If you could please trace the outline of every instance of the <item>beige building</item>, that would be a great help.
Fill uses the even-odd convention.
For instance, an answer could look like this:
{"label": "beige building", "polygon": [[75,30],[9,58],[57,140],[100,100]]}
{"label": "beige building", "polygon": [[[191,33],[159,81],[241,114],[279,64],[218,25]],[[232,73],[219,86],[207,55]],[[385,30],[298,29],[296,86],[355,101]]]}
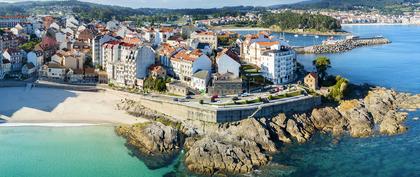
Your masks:
{"label": "beige building", "polygon": [[305,76],[304,80],[304,84],[311,89],[316,90],[318,89],[318,77],[316,73],[312,72],[310,73],[306,76]]}
{"label": "beige building", "polygon": [[206,43],[210,44],[211,48],[213,49],[217,48],[218,45],[217,36],[214,32],[204,31],[197,31],[193,33],[192,33],[190,37],[192,41],[193,40],[197,39],[200,43]]}

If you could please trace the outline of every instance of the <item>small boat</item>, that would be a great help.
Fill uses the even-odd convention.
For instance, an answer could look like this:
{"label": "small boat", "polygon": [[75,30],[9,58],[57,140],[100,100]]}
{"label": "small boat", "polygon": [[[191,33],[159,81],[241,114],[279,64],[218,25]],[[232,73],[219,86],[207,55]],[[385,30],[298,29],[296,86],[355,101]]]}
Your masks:
{"label": "small boat", "polygon": [[304,34],[302,35],[306,37],[307,35],[308,34]]}
{"label": "small boat", "polygon": [[319,38],[318,34],[317,36],[316,34],[315,38]]}
{"label": "small boat", "polygon": [[414,117],[413,120],[417,121],[418,119],[419,121],[419,117]]}
{"label": "small boat", "polygon": [[294,37],[299,37],[299,35],[297,34],[295,34]]}

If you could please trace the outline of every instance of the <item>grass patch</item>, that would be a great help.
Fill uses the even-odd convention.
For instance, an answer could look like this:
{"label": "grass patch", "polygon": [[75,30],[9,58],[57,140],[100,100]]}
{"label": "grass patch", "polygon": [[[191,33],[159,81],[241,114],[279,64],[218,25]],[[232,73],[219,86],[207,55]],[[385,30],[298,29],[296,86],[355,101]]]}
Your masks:
{"label": "grass patch", "polygon": [[181,128],[181,123],[172,121],[168,119],[160,117],[161,118],[157,118],[155,121],[159,122],[165,125],[165,126],[169,126],[178,130],[182,129]]}

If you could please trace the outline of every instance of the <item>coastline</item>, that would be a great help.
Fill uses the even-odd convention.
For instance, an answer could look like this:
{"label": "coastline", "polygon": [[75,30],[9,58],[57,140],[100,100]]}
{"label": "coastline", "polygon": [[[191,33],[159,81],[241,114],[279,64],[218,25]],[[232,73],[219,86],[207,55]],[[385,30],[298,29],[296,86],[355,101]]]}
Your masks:
{"label": "coastline", "polygon": [[107,91],[94,92],[74,91],[62,89],[46,88],[34,88],[28,91],[23,87],[10,87],[6,88],[0,88],[0,91],[5,95],[0,101],[0,118],[6,120],[0,126],[54,126],[58,127],[67,126],[84,126],[107,125],[130,124],[148,122],[149,120],[142,118],[132,116],[116,109],[116,104],[122,99],[129,97],[128,94],[106,90]]}
{"label": "coastline", "polygon": [[355,23],[351,24],[341,24],[341,26],[397,26],[401,25],[406,26],[419,26],[420,24],[415,24],[399,23]]}
{"label": "coastline", "polygon": [[325,36],[336,35],[334,36],[341,35],[350,35],[351,33],[345,31],[341,32],[322,32],[308,31],[302,32],[294,30],[283,30],[272,28],[251,27],[236,27],[222,26],[219,26],[211,28],[215,30],[228,31],[262,31],[281,32],[294,34],[298,34],[317,35]]}

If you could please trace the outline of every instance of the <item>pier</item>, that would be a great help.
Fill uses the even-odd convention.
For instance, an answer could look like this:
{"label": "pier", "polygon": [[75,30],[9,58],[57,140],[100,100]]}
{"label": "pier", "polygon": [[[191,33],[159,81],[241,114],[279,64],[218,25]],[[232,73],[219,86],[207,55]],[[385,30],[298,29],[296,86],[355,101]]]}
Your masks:
{"label": "pier", "polygon": [[363,38],[353,37],[355,38],[351,38],[329,42],[327,41],[320,45],[318,45],[303,47],[297,46],[293,47],[297,53],[302,54],[315,54],[332,53],[336,53],[345,52],[353,49],[358,47],[387,44],[391,43],[391,41],[386,38],[382,37],[377,37]]}

